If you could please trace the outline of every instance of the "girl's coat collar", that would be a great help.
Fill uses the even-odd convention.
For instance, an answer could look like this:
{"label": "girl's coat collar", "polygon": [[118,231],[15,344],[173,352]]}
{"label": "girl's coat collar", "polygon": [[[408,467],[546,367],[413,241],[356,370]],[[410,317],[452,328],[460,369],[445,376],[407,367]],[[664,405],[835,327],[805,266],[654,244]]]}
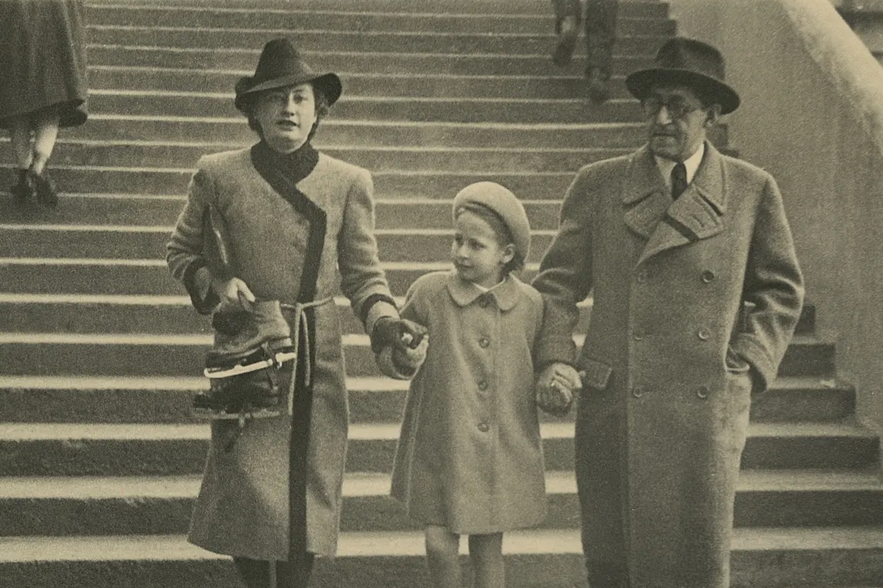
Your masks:
{"label": "girl's coat collar", "polygon": [[511,275],[507,276],[503,282],[485,293],[470,283],[466,282],[459,277],[455,270],[451,270],[448,274],[446,283],[449,294],[455,303],[459,306],[464,307],[484,296],[489,296],[495,299],[497,307],[502,311],[510,310],[518,303],[520,291],[518,285],[518,279]]}

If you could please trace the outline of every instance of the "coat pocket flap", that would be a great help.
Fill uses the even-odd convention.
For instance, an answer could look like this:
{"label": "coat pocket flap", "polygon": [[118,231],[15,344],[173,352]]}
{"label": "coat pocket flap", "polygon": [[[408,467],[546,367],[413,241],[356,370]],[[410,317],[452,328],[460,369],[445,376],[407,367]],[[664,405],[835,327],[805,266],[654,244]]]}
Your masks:
{"label": "coat pocket flap", "polygon": [[612,367],[602,362],[588,358],[584,358],[581,363],[580,374],[584,387],[602,390],[606,389],[610,377],[612,373]]}

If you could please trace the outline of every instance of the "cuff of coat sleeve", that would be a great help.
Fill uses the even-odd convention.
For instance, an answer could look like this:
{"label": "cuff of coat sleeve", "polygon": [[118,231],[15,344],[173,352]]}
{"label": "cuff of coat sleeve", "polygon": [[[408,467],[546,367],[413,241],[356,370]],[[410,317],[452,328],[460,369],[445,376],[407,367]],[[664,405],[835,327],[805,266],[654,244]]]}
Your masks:
{"label": "cuff of coat sleeve", "polygon": [[778,366],[770,359],[764,347],[755,339],[749,335],[739,335],[733,342],[731,346],[736,353],[738,355],[748,362],[751,367],[753,376],[759,378],[760,382],[755,383],[759,385],[759,389],[755,392],[762,392],[768,389],[776,376]]}
{"label": "cuff of coat sleeve", "polygon": [[371,334],[377,321],[383,318],[388,318],[399,319],[399,314],[396,305],[386,300],[378,300],[369,309],[364,319],[365,329],[366,333]]}

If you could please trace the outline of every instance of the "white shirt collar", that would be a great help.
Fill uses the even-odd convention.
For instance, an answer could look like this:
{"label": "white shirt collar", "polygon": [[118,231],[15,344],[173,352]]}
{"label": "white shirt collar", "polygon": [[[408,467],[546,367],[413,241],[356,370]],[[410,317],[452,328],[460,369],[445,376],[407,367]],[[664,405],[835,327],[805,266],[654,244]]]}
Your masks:
{"label": "white shirt collar", "polygon": [[[684,161],[687,177],[687,184],[691,183],[702,160],[705,150],[705,144],[703,140],[700,146],[694,154]],[[654,155],[654,158],[667,186],[671,188],[671,173],[677,162],[671,160],[659,157]]]}

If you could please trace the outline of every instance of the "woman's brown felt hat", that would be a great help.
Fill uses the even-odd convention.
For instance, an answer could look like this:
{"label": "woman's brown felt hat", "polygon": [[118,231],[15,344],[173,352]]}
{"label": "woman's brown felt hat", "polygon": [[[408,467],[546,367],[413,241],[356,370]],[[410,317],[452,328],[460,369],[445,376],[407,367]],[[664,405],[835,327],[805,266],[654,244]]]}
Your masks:
{"label": "woman's brown felt hat", "polygon": [[242,111],[247,97],[262,91],[310,82],[326,96],[329,106],[338,100],[342,92],[342,84],[340,78],[334,73],[316,73],[304,62],[294,44],[288,38],[277,38],[267,42],[262,50],[254,75],[241,78],[236,83],[234,104],[238,110]]}

